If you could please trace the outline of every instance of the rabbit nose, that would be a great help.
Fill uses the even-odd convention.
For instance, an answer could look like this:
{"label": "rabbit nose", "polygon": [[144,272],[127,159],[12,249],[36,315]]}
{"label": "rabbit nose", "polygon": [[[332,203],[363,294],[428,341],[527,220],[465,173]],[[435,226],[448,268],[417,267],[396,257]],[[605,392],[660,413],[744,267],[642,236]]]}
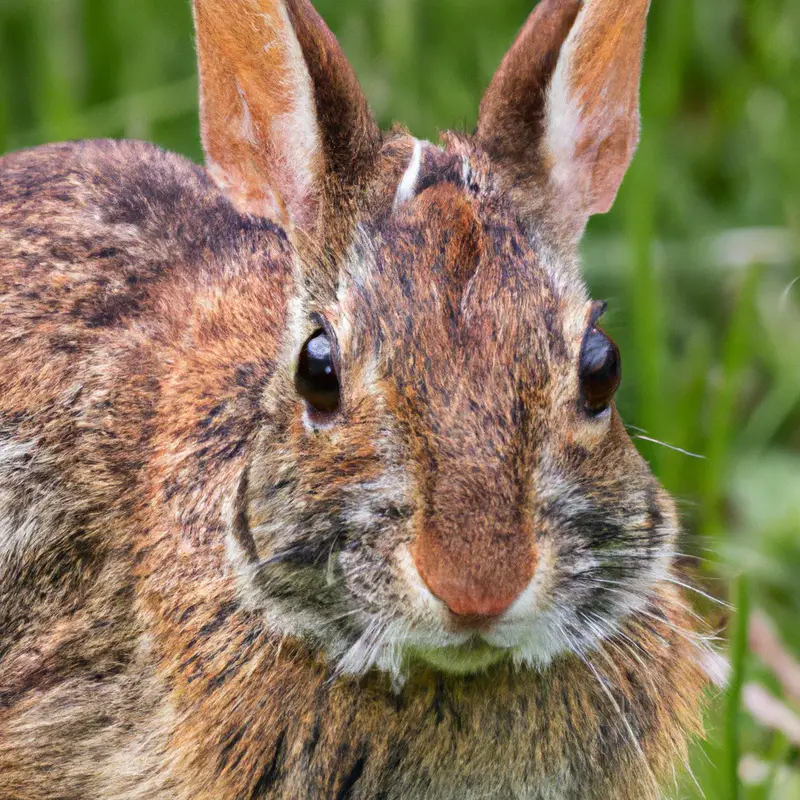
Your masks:
{"label": "rabbit nose", "polygon": [[412,548],[412,554],[418,573],[432,594],[445,604],[451,613],[463,622],[484,623],[505,613],[529,584],[534,574],[537,559],[530,535],[523,531],[507,536],[487,537],[487,541],[471,543],[480,546],[466,548],[462,546],[464,540],[457,536],[443,537],[433,530],[418,536]]}
{"label": "rabbit nose", "polygon": [[464,627],[474,627],[500,617],[515,601],[519,595],[506,593],[499,595],[482,596],[478,593],[471,593],[467,591],[457,591],[450,593],[438,593],[432,590],[436,597],[446,604],[448,609]]}
{"label": "rabbit nose", "polygon": [[422,575],[424,581],[434,596],[445,604],[450,612],[466,624],[471,623],[479,624],[501,616],[514,602],[521,592],[504,590],[488,592],[482,591],[480,587],[474,587],[467,585],[459,585],[445,581],[441,581]]}

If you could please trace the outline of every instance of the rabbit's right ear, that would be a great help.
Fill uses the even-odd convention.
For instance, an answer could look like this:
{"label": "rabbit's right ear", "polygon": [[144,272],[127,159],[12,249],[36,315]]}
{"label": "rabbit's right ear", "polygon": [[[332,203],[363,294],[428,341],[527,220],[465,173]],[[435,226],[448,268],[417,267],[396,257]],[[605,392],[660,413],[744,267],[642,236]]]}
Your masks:
{"label": "rabbit's right ear", "polygon": [[649,0],[540,0],[495,76],[481,104],[477,140],[493,159],[509,191],[522,210],[547,208],[549,224],[574,240],[581,234],[590,215],[609,211],[639,140],[639,88]]}
{"label": "rabbit's right ear", "polygon": [[332,202],[354,190],[374,162],[381,137],[354,73],[331,32],[307,0],[193,0],[201,89],[201,114],[203,143],[210,173],[240,211],[277,220],[291,231],[299,230],[316,241],[327,235],[323,228]]}

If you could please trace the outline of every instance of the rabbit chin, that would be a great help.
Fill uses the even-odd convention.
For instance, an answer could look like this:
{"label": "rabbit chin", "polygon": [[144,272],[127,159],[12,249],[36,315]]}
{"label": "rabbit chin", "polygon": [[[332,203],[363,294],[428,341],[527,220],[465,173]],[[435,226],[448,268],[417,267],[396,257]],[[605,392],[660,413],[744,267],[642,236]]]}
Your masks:
{"label": "rabbit chin", "polygon": [[413,670],[414,665],[418,662],[435,668],[440,671],[457,675],[466,675],[484,671],[498,663],[509,659],[512,651],[496,647],[484,641],[477,640],[462,645],[438,648],[418,648],[413,646],[406,648],[406,654],[409,670]]}

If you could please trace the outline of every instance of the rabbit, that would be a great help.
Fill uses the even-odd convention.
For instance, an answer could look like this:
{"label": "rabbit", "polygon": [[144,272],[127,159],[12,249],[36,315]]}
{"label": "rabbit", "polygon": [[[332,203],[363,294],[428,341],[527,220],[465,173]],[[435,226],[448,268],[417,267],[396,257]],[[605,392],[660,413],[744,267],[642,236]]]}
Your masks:
{"label": "rabbit", "polygon": [[144,142],[78,141],[9,154],[0,160],[0,793],[2,800],[174,799],[653,800],[669,787],[693,737],[701,734],[710,654],[676,576],[677,512],[630,440],[614,404],[622,370],[620,350],[600,326],[605,304],[590,299],[579,268],[578,244],[590,216],[609,210],[639,140],[638,96],[648,0],[540,0],[482,99],[475,133],[444,133],[439,144],[421,141],[400,126],[382,133],[334,36],[307,0],[194,0],[205,168]]}

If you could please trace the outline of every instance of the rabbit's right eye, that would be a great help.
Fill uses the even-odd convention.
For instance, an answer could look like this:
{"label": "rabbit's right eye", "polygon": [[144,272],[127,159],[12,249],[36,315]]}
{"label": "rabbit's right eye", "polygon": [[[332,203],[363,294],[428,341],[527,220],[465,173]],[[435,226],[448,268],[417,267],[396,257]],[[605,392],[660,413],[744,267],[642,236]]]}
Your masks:
{"label": "rabbit's right eye", "polygon": [[600,329],[595,327],[586,336],[582,348],[579,377],[580,377],[583,402],[590,413],[597,415],[608,409],[620,384],[621,378],[621,362],[619,349],[612,339]]}
{"label": "rabbit's right eye", "polygon": [[306,341],[301,351],[295,381],[297,391],[315,411],[330,414],[338,411],[340,402],[340,387],[335,367],[330,339],[324,330],[318,330]]}

